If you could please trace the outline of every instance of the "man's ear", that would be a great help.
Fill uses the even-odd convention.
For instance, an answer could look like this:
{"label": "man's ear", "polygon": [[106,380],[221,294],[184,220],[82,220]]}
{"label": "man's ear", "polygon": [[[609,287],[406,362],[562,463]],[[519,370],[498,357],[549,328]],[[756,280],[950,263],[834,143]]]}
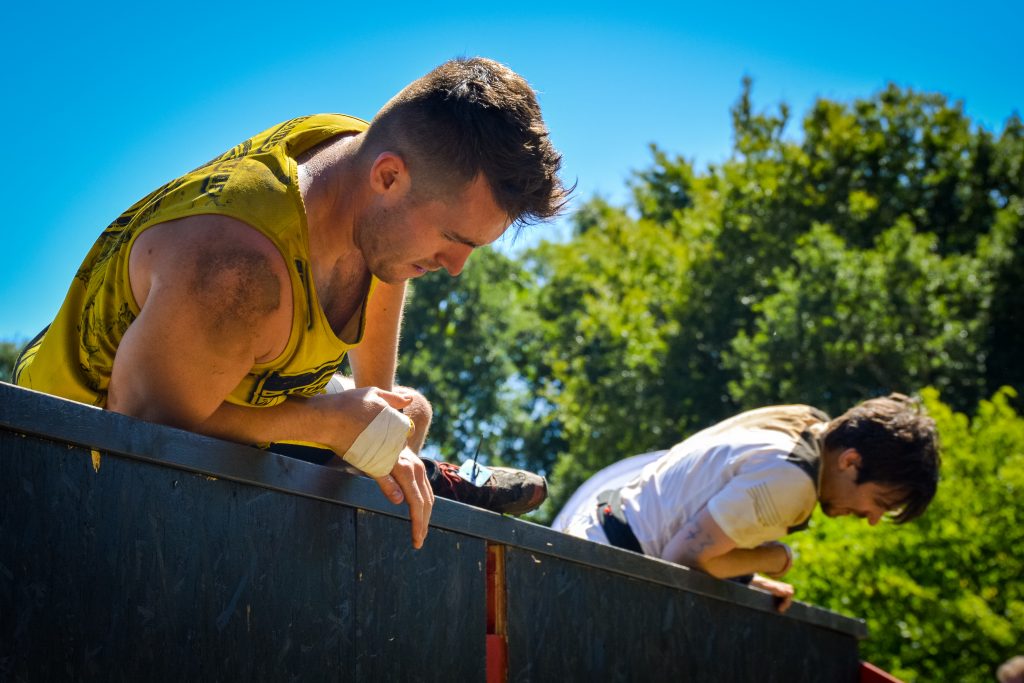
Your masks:
{"label": "man's ear", "polygon": [[839,470],[845,470],[851,467],[859,468],[861,464],[861,455],[855,448],[848,448],[841,452],[837,462]]}
{"label": "man's ear", "polygon": [[384,151],[378,155],[371,166],[369,182],[372,189],[378,194],[390,194],[397,197],[409,190],[410,182],[408,168],[403,158],[395,152]]}

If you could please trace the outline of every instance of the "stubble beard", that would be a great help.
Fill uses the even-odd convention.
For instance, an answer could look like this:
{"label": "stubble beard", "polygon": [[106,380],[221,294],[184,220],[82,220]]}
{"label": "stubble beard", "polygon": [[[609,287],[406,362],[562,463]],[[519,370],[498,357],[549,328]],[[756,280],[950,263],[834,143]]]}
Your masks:
{"label": "stubble beard", "polygon": [[401,261],[401,256],[393,256],[401,253],[401,248],[393,236],[396,224],[401,220],[400,215],[395,209],[373,208],[356,220],[357,245],[371,274],[383,282],[390,284],[398,284],[408,279],[408,275],[399,274],[394,264]]}

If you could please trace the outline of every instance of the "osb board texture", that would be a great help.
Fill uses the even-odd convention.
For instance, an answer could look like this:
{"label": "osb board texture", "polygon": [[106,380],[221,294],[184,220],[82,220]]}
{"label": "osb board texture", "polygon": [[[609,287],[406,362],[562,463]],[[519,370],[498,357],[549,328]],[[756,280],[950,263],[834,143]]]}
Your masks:
{"label": "osb board texture", "polygon": [[853,637],[759,610],[618,575],[608,571],[510,547],[506,554],[509,648],[509,681],[823,681],[856,681],[858,669],[857,641]]}
{"label": "osb board texture", "polygon": [[[459,645],[466,671],[484,671],[484,542],[433,529],[424,550],[411,551],[407,521],[357,511],[353,508],[102,454],[96,470],[90,450],[0,431],[0,680],[160,681],[203,680],[450,680],[451,672],[436,669],[437,646]],[[459,579],[458,590],[448,590],[447,576]],[[444,618],[444,610],[461,615],[458,619]]]}

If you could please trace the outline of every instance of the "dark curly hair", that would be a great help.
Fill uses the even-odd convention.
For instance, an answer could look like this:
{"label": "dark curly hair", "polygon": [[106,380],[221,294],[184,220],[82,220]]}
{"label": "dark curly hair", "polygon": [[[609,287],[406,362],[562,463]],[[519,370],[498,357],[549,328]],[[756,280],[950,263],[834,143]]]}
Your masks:
{"label": "dark curly hair", "polygon": [[400,154],[409,166],[416,197],[440,198],[467,185],[481,173],[486,178],[495,201],[514,224],[522,226],[552,218],[565,207],[569,193],[558,177],[562,157],[551,144],[534,92],[524,79],[507,67],[489,59],[477,57],[450,60],[404,88],[378,112],[367,131],[364,146],[366,153],[374,156],[385,150]]}
{"label": "dark curly hair", "polygon": [[900,495],[898,504],[901,509],[894,518],[897,523],[907,522],[920,516],[931,502],[937,490],[941,460],[935,422],[924,414],[919,402],[902,394],[894,393],[887,396],[864,401],[829,423],[824,439],[825,451],[831,452],[854,448],[860,453],[861,460],[856,483],[877,482],[894,488]]}

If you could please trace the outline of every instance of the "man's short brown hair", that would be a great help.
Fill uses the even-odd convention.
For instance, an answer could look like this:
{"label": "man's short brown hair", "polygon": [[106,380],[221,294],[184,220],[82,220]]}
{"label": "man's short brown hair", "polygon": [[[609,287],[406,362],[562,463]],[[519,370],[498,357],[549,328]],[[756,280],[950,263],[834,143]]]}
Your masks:
{"label": "man's short brown hair", "polygon": [[514,224],[526,225],[553,217],[564,207],[568,194],[557,175],[562,159],[551,143],[534,92],[524,79],[507,67],[489,59],[475,57],[450,60],[403,89],[378,112],[365,136],[364,149],[372,156],[388,150],[400,154],[409,167],[416,196],[439,199],[464,187],[482,173],[488,183],[495,201]]}
{"label": "man's short brown hair", "polygon": [[861,458],[856,484],[875,482],[893,487],[901,494],[900,511],[894,519],[899,523],[907,522],[923,514],[936,492],[941,461],[935,421],[924,414],[919,402],[903,394],[894,393],[887,396],[864,401],[829,423],[825,436],[824,445],[827,452],[839,451],[849,448],[856,448]]}

